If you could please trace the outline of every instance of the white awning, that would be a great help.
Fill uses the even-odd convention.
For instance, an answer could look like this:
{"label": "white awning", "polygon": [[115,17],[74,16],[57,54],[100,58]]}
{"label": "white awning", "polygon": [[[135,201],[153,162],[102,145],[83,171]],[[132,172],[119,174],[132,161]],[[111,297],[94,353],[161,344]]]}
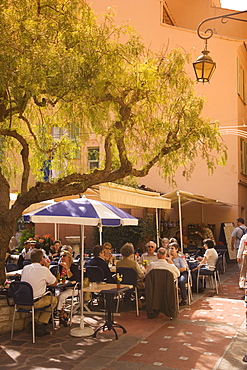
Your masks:
{"label": "white awning", "polygon": [[166,198],[155,192],[146,191],[125,186],[112,183],[107,183],[99,186],[100,199],[103,201],[110,202],[132,206],[138,207],[158,209],[171,209],[171,200]]}
{"label": "white awning", "polygon": [[178,201],[179,197],[182,204],[192,201],[204,204],[218,205],[221,206],[231,206],[231,205],[220,201],[216,199],[208,198],[203,195],[195,194],[193,193],[180,190],[177,190],[172,192],[164,194],[164,197],[170,199],[172,205],[173,205],[179,202]]}

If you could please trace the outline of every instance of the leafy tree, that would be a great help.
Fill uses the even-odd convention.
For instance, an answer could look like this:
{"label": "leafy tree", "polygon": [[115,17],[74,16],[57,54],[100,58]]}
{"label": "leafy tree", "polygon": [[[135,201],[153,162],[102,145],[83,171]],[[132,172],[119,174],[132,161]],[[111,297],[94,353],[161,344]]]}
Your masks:
{"label": "leafy tree", "polygon": [[[4,257],[17,220],[25,209],[31,204],[57,197],[82,193],[90,186],[104,182],[113,181],[129,176],[136,177],[145,176],[154,165],[158,166],[162,175],[167,180],[179,166],[183,166],[185,175],[189,176],[194,167],[196,158],[199,154],[206,162],[211,172],[218,162],[224,163],[226,159],[226,149],[221,141],[217,126],[200,116],[203,106],[203,99],[194,95],[192,82],[186,74],[185,67],[188,57],[178,49],[168,53],[162,52],[153,53],[145,48],[139,37],[128,25],[119,27],[115,24],[111,14],[106,14],[103,22],[99,23],[90,8],[83,1],[69,0],[2,0],[0,4],[0,159],[0,284],[4,279]],[[84,146],[92,132],[104,142],[104,151],[100,168],[87,173],[74,159],[79,148]],[[19,189],[19,194],[13,206],[9,209],[11,184],[15,181]],[[53,126],[65,132],[61,139],[54,140],[51,134]],[[57,178],[50,179],[43,174],[48,168],[57,172]],[[71,138],[66,132],[72,133]]]}

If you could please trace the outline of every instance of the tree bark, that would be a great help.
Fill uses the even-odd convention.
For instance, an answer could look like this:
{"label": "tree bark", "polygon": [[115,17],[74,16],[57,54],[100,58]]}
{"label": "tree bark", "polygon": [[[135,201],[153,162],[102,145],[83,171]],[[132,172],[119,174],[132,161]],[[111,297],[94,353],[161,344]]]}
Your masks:
{"label": "tree bark", "polygon": [[16,217],[15,219],[14,217],[12,221],[8,220],[6,223],[6,218],[4,217],[0,217],[0,235],[1,239],[0,258],[0,285],[2,285],[6,279],[5,270],[5,265],[6,253],[8,250],[9,243],[12,236],[13,236],[16,224]]}

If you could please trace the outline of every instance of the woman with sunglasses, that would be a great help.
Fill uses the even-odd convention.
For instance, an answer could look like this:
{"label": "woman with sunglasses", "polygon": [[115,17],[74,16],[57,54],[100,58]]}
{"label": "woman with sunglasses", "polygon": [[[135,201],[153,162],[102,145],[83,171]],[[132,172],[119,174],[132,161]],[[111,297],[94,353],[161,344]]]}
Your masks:
{"label": "woman with sunglasses", "polygon": [[[59,287],[59,285],[57,286],[56,293],[58,300],[57,310],[59,311],[59,320],[60,326],[67,326],[68,317],[64,310],[64,305],[66,298],[72,296],[74,286],[75,286],[76,282],[80,282],[80,271],[78,265],[73,263],[73,259],[71,253],[67,251],[63,250],[60,255],[59,268],[59,274],[61,278],[66,278],[67,282]],[[78,292],[75,293],[78,294]]]}
{"label": "woman with sunglasses", "polygon": [[103,245],[103,251],[104,255],[103,259],[107,262],[108,266],[111,267],[116,265],[116,257],[111,253],[112,249],[112,247],[111,243],[107,242],[106,241]]}

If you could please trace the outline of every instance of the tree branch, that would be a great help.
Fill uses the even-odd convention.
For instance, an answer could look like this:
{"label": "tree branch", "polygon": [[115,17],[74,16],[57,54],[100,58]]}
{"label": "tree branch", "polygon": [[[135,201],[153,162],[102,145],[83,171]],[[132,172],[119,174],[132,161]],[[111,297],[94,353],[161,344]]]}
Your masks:
{"label": "tree branch", "polygon": [[21,144],[22,148],[21,153],[20,153],[22,157],[23,169],[21,184],[21,192],[26,192],[27,190],[28,181],[30,172],[29,157],[29,147],[27,142],[24,138],[24,137],[19,134],[14,130],[4,129],[0,129],[0,135],[11,137],[15,139]]}

